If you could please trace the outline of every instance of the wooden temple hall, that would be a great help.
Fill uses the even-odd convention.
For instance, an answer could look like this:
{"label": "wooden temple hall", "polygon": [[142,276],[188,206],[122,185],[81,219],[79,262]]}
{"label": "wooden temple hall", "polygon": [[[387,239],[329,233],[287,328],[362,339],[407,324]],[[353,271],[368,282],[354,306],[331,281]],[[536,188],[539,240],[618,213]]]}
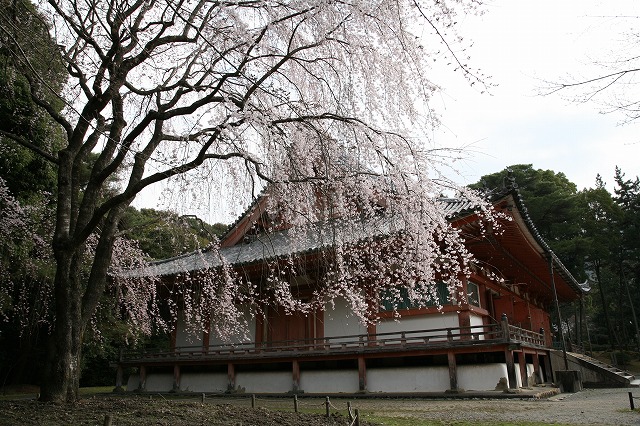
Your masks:
{"label": "wooden temple hall", "polygon": [[[512,219],[503,221],[501,233],[480,232],[479,219],[470,206],[460,200],[444,199],[453,226],[464,230],[468,249],[475,257],[471,275],[462,284],[466,300],[449,300],[445,284],[439,284],[438,292],[442,306],[412,307],[409,301],[397,307],[402,317],[397,321],[389,305],[381,304],[378,323],[364,327],[351,311],[347,302],[340,299],[307,315],[286,315],[283,308],[266,307],[262,315],[254,315],[246,308],[247,333],[224,343],[210,330],[193,334],[180,318],[170,338],[170,346],[166,349],[124,352],[118,361],[117,385],[131,391],[241,392],[273,394],[295,392],[314,394],[367,393],[398,394],[406,393],[511,390],[553,381],[551,357],[552,341],[550,313],[556,302],[565,303],[579,299],[588,289],[575,280],[537,232],[516,189],[511,189],[494,198],[493,205]],[[265,259],[286,254],[288,249],[286,230],[269,234],[268,253],[260,236],[248,235],[259,215],[259,201],[231,227],[221,242],[221,254],[253,280],[260,280],[261,266]],[[150,269],[167,281],[186,268],[197,269],[208,252],[199,252],[155,263]],[[319,271],[310,269],[295,279],[298,286],[311,288],[324,277]],[[308,248],[311,252],[316,245],[310,239]]]}

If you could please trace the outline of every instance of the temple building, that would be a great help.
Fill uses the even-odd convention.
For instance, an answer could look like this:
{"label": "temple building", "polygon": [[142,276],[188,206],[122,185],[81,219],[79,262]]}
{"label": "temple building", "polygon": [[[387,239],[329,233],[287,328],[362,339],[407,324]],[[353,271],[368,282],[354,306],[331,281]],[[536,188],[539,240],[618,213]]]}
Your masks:
{"label": "temple building", "polygon": [[[452,294],[443,283],[436,283],[438,300],[430,305],[415,306],[401,293],[394,306],[378,296],[376,321],[366,326],[350,311],[349,303],[340,297],[306,314],[288,313],[283,307],[263,306],[259,315],[250,306],[243,310],[247,326],[245,334],[222,341],[211,329],[193,333],[179,314],[168,350],[123,353],[118,363],[118,385],[133,390],[158,392],[163,391],[278,393],[303,392],[308,394],[457,392],[517,389],[553,381],[550,351],[552,347],[551,314],[556,302],[567,303],[578,299],[589,289],[576,281],[536,230],[516,189],[509,189],[491,199],[492,207],[501,214],[499,232],[483,226],[482,220],[465,200],[439,199],[448,211],[450,224],[463,232],[467,249],[473,256],[467,276],[461,278],[461,291]],[[264,280],[264,263],[289,254],[292,248],[286,228],[266,234],[257,233],[262,217],[260,199],[226,232],[216,253],[198,252],[154,263],[149,270],[166,282],[176,283],[179,275],[217,264],[219,258],[259,287]],[[312,261],[326,248],[311,234],[305,241],[297,241],[295,251],[306,255],[305,267],[288,280],[300,297],[312,292],[326,277],[320,263]],[[122,372],[134,370],[127,379]]]}

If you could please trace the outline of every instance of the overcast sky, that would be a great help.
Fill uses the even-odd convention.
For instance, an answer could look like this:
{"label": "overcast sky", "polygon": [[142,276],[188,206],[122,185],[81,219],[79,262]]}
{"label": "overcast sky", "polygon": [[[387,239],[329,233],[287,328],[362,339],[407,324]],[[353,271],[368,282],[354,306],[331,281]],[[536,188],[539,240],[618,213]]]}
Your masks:
{"label": "overcast sky", "polygon": [[473,39],[471,64],[481,68],[499,86],[491,89],[491,95],[481,94],[459,79],[452,84],[444,84],[443,92],[434,105],[442,113],[443,126],[435,136],[437,144],[448,146],[469,146],[472,158],[458,166],[463,184],[477,181],[482,175],[499,171],[511,164],[533,164],[535,168],[562,172],[581,189],[593,186],[598,172],[610,185],[616,164],[630,177],[640,175],[640,124],[618,125],[625,117],[615,114],[601,114],[597,104],[573,104],[559,95],[538,96],[544,80],[557,81],[567,76],[592,76],[597,72],[592,65],[595,59],[609,60],[612,51],[624,44],[630,31],[640,23],[640,1],[614,0],[489,0],[485,14],[480,17],[468,17],[461,20],[463,33]]}

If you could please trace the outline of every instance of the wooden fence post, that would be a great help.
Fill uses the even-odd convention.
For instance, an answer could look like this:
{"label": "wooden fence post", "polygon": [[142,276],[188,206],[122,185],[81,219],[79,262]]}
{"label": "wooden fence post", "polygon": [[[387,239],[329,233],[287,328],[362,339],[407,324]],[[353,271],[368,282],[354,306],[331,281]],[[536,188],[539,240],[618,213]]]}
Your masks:
{"label": "wooden fence post", "polygon": [[298,399],[297,395],[294,395],[294,409],[295,413],[298,413],[299,411],[298,403]]}
{"label": "wooden fence post", "polygon": [[329,396],[326,396],[326,403],[325,401],[326,409],[326,417],[329,418],[330,416],[330,400]]}
{"label": "wooden fence post", "polygon": [[359,410],[357,409],[355,409],[355,421],[354,426],[360,426],[360,419]]}
{"label": "wooden fence post", "polygon": [[255,408],[256,404],[256,398],[255,394],[252,394],[251,397],[251,408]]}

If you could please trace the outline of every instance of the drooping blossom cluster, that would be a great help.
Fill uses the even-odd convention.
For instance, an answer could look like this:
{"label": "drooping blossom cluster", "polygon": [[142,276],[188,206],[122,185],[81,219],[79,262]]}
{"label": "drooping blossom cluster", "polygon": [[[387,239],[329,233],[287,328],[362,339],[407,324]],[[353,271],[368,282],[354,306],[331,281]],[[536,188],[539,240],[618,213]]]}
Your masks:
{"label": "drooping blossom cluster", "polygon": [[18,321],[21,333],[49,323],[51,316],[50,310],[52,297],[51,252],[46,240],[51,230],[46,221],[46,193],[41,198],[32,200],[30,204],[23,205],[11,194],[4,180],[0,177],[0,315],[6,322],[11,317]]}

